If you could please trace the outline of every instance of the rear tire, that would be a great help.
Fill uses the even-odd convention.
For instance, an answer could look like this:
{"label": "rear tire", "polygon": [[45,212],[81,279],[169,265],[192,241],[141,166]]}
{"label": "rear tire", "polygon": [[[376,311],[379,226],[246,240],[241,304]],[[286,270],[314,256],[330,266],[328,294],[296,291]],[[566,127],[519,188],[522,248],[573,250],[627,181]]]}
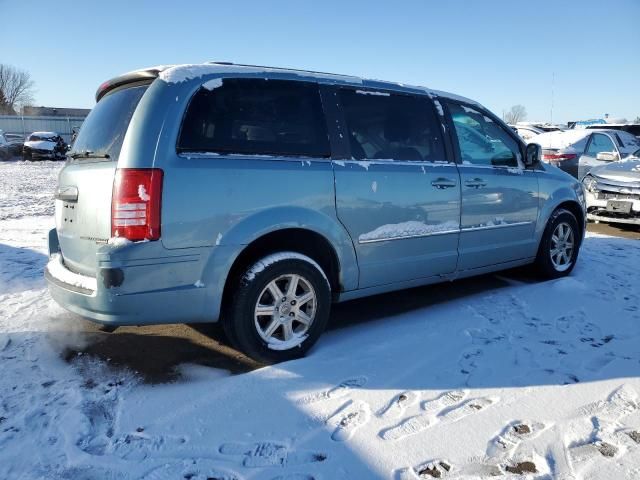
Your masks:
{"label": "rear tire", "polygon": [[302,357],[316,342],[324,330],[329,318],[331,303],[331,291],[329,283],[322,269],[310,258],[294,252],[282,252],[267,256],[249,267],[235,284],[234,290],[222,320],[224,331],[233,346],[251,358],[262,363],[275,363]]}
{"label": "rear tire", "polygon": [[542,237],[535,262],[535,266],[539,275],[546,279],[554,279],[569,275],[575,266],[578,256],[581,238],[581,232],[575,216],[570,211],[563,209],[557,209],[550,217]]}

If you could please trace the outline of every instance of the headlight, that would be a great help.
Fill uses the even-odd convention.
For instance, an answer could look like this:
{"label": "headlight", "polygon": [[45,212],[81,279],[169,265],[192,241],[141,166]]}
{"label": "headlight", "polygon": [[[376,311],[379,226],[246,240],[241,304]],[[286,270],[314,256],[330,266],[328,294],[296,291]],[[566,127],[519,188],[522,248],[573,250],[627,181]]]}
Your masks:
{"label": "headlight", "polygon": [[582,182],[586,190],[590,191],[588,192],[593,192],[597,191],[597,182],[592,176],[588,175],[587,176],[586,175],[582,181]]}

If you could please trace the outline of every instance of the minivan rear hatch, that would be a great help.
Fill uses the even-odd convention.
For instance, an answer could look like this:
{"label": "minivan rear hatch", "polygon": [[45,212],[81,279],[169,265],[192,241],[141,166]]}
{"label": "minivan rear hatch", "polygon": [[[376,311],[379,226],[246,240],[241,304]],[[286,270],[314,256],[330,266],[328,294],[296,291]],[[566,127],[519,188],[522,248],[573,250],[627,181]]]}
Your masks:
{"label": "minivan rear hatch", "polygon": [[151,82],[148,80],[118,87],[102,96],[82,125],[80,132],[68,156],[67,163],[60,173],[56,193],[56,228],[61,252],[65,266],[70,270],[85,275],[96,276],[96,252],[100,246],[108,241],[111,231],[111,203],[114,178],[123,141],[132,117],[139,102]]}

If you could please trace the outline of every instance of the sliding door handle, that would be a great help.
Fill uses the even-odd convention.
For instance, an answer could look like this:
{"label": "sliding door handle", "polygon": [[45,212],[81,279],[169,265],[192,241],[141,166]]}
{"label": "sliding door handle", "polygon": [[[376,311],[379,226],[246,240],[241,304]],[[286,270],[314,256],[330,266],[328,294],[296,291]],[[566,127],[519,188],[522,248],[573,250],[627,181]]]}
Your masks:
{"label": "sliding door handle", "polygon": [[446,178],[441,177],[432,181],[431,184],[434,187],[438,189],[443,189],[452,188],[457,186],[457,182],[453,180]]}
{"label": "sliding door handle", "polygon": [[479,178],[473,178],[475,179],[465,181],[465,186],[472,188],[479,188],[484,187],[488,184],[483,179]]}

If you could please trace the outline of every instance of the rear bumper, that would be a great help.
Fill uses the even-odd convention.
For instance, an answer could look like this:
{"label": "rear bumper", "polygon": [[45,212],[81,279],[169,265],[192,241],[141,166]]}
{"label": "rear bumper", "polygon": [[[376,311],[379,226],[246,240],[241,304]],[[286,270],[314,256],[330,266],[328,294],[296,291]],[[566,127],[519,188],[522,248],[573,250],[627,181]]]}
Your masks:
{"label": "rear bumper", "polygon": [[102,246],[97,255],[97,278],[87,281],[87,277],[74,273],[62,265],[54,266],[56,255],[60,254],[55,229],[49,233],[50,262],[45,269],[45,276],[51,296],[63,308],[95,322],[114,326],[209,322],[217,320],[220,302],[216,282],[209,284],[211,273],[208,268],[210,260],[209,249],[189,249],[188,255],[183,251],[178,255],[174,252],[167,252],[158,242],[136,243],[122,247]]}

